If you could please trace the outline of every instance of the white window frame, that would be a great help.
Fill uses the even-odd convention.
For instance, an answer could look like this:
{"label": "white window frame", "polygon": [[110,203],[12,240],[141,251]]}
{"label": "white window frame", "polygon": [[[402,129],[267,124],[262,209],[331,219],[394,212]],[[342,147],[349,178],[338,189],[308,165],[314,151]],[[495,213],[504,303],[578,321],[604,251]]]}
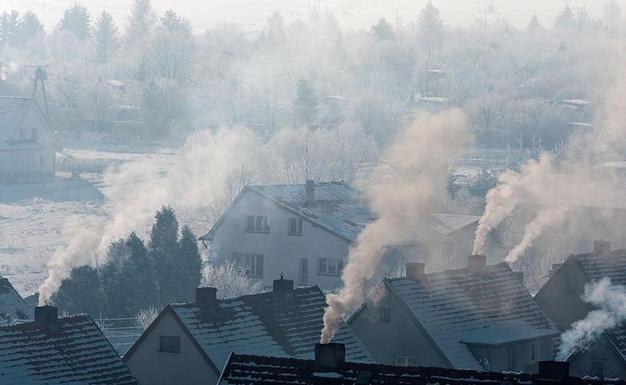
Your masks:
{"label": "white window frame", "polygon": [[[303,220],[302,218],[292,217],[288,217],[287,224],[287,235],[294,236],[301,236],[303,233]],[[293,222],[295,230],[296,231],[292,231],[292,222]]]}
{"label": "white window frame", "polygon": [[317,276],[333,276],[337,277],[341,275],[344,265],[343,259],[327,258],[317,258]]}
{"label": "white window frame", "polygon": [[269,219],[267,216],[257,215],[244,215],[244,232],[251,233],[270,233]]}
{"label": "white window frame", "polygon": [[418,366],[417,359],[418,358],[414,356],[396,355],[395,358],[395,366],[406,367],[414,367]]}
{"label": "white window frame", "polygon": [[[539,355],[539,342],[537,341],[531,341],[529,344],[529,363],[535,363],[538,361]],[[533,356],[534,353],[534,358]]]}

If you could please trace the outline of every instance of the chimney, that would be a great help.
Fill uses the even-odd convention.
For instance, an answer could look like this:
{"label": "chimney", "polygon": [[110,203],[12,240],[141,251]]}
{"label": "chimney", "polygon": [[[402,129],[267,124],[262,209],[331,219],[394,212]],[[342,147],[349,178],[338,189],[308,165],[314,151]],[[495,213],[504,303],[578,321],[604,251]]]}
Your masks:
{"label": "chimney", "polygon": [[405,264],[406,276],[410,280],[417,282],[423,281],[425,277],[425,264],[417,262],[409,262]]}
{"label": "chimney", "polygon": [[538,375],[540,379],[562,380],[569,377],[569,363],[561,361],[540,361],[538,364]]}
{"label": "chimney", "polygon": [[36,327],[44,330],[48,334],[52,334],[58,332],[59,327],[58,322],[58,311],[57,307],[53,306],[35,306],[34,318],[35,318],[34,322]]}
{"label": "chimney", "polygon": [[211,287],[201,287],[196,289],[196,304],[200,310],[200,317],[206,319],[213,316],[217,313],[218,306],[217,293],[217,288]]}
{"label": "chimney", "polygon": [[470,255],[468,258],[468,271],[473,272],[479,272],[483,271],[486,266],[486,261],[487,257],[484,255],[479,255]]}
{"label": "chimney", "polygon": [[285,298],[293,296],[294,288],[294,281],[290,280],[284,279],[282,272],[280,277],[281,278],[273,281],[273,293],[278,296]]}
{"label": "chimney", "polygon": [[593,243],[593,253],[597,255],[604,256],[609,254],[611,250],[611,245],[610,241],[598,240],[594,240]]}
{"label": "chimney", "polygon": [[315,181],[310,179],[306,181],[305,190],[305,204],[308,205],[312,205],[315,201]]}
{"label": "chimney", "polygon": [[345,347],[343,344],[335,343],[322,344],[318,343],[315,346],[315,365],[317,368],[335,370],[340,368],[345,362]]}

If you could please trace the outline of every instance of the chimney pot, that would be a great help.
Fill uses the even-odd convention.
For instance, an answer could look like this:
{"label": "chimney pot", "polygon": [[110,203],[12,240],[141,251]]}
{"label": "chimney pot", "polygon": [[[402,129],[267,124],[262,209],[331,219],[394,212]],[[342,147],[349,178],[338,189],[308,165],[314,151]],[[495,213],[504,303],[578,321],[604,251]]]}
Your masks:
{"label": "chimney pot", "polygon": [[569,363],[561,361],[540,361],[538,365],[538,374],[540,378],[546,379],[561,380],[569,376]]}
{"label": "chimney pot", "polygon": [[339,369],[345,362],[345,345],[338,343],[331,343],[323,344],[317,343],[315,346],[315,367],[323,369]]}
{"label": "chimney pot", "polygon": [[217,288],[211,287],[201,287],[196,289],[196,304],[200,310],[200,316],[203,318],[207,318],[217,313],[218,306],[217,293]]}
{"label": "chimney pot", "polygon": [[58,310],[56,306],[49,306],[39,306],[35,307],[34,317],[35,325],[40,328],[44,329],[46,333],[54,333],[58,331]]}
{"label": "chimney pot", "polygon": [[476,255],[470,255],[468,258],[468,270],[471,272],[478,272],[483,271],[486,266],[486,262],[487,258],[485,255],[478,254]]}
{"label": "chimney pot", "polygon": [[593,253],[597,255],[607,255],[610,253],[611,249],[611,245],[610,241],[600,240],[594,240],[593,243]]}
{"label": "chimney pot", "polygon": [[406,273],[406,277],[416,282],[419,282],[425,279],[425,264],[418,262],[409,262],[405,264]]}
{"label": "chimney pot", "polygon": [[315,200],[315,181],[311,179],[310,179],[306,181],[305,190],[305,202],[308,206],[309,205],[313,204]]}

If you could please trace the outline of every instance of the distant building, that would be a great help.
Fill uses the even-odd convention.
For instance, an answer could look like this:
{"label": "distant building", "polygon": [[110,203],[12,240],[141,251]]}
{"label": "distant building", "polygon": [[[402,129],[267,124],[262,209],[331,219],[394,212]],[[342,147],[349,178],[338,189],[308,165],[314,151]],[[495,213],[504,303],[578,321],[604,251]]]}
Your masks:
{"label": "distant building", "polygon": [[0,278],[0,325],[9,325],[18,322],[31,321],[33,317],[34,308],[26,303],[15,289],[7,278]]}
{"label": "distant building", "polygon": [[[569,329],[575,321],[585,318],[590,311],[594,310],[593,306],[583,301],[582,296],[584,292],[585,285],[595,282],[607,277],[616,285],[626,285],[626,249],[610,251],[610,243],[605,241],[594,241],[593,252],[569,256],[563,264],[556,265],[550,278],[535,297],[539,304],[562,332]],[[567,359],[571,364],[572,372],[579,376],[587,375],[626,378],[626,325],[622,325],[602,334],[599,339],[589,346],[581,347],[570,354]]]}
{"label": "distant building", "polygon": [[133,385],[138,384],[93,320],[88,315],[78,315],[59,318],[56,307],[44,306],[35,308],[34,321],[15,325],[0,327],[0,384],[5,385],[55,385],[59,384],[94,385],[98,384]]}
{"label": "distant building", "polygon": [[[197,288],[195,303],[168,305],[125,355],[123,359],[142,385],[173,385],[215,385],[231,352],[301,358],[312,358],[314,344],[319,341],[325,305],[325,295],[316,287],[294,288],[292,280],[280,279],[274,281],[274,291],[224,300],[217,299],[215,288]],[[371,361],[371,356],[351,330],[344,323],[333,340],[346,344],[349,358],[354,361]]]}
{"label": "distant building", "polygon": [[37,182],[53,178],[55,174],[56,164],[55,156],[62,148],[35,98],[17,97],[0,97],[0,183],[18,183]]}
{"label": "distant building", "polygon": [[423,264],[417,263],[407,264],[406,278],[385,279],[347,322],[378,363],[402,366],[431,366],[462,369],[535,372],[539,361],[552,359],[552,339],[560,333],[526,290],[519,273],[513,272],[506,263],[487,265],[485,256],[469,256],[468,268],[425,274]]}
{"label": "distant building", "polygon": [[433,384],[446,385],[542,385],[553,384],[586,385],[625,384],[626,382],[618,379],[578,378],[570,376],[568,364],[563,362],[543,361],[538,364],[538,374],[514,372],[490,372],[431,367],[402,367],[368,363],[346,362],[341,344],[316,345],[314,360],[235,354],[230,356],[219,381],[219,385],[248,385],[253,384],[276,385],[321,385],[429,385]]}
{"label": "distant building", "polygon": [[[275,185],[250,185],[243,190],[209,232],[199,239],[204,243],[210,243],[211,251],[217,261],[235,260],[252,278],[260,280],[265,287],[271,287],[271,279],[282,273],[296,278],[296,285],[307,285],[314,284],[325,290],[338,288],[341,284],[340,276],[350,248],[357,240],[358,236],[365,226],[376,218],[359,193],[343,182],[321,182],[308,181],[307,184]],[[406,225],[412,226],[415,237],[409,242],[391,247],[386,256],[389,265],[408,258],[418,258],[433,265],[458,260],[471,246],[479,216],[436,213]]]}

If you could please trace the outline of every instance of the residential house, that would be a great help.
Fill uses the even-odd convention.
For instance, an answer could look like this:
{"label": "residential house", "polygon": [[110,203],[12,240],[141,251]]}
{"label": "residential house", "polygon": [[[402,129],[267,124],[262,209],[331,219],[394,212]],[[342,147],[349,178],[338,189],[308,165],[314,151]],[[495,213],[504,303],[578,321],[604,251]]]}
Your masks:
{"label": "residential house", "polygon": [[0,383],[4,385],[54,385],[58,384],[95,385],[113,384],[118,385],[138,385],[136,381],[94,321],[88,315],[77,315],[58,318],[57,307],[44,306],[35,308],[34,321],[30,322],[0,327]]}
{"label": "residential house", "polygon": [[13,183],[36,182],[52,178],[55,174],[56,163],[55,156],[61,150],[61,146],[35,98],[17,97],[0,97],[0,182]]}
{"label": "residential house", "polygon": [[461,369],[535,372],[539,361],[552,359],[552,339],[560,334],[523,285],[521,273],[513,272],[505,262],[487,266],[485,256],[476,255],[468,257],[468,267],[426,274],[424,263],[407,263],[406,277],[384,280],[350,318],[348,324],[365,345],[376,361],[383,364],[403,366],[430,366]]}
{"label": "residential house", "polygon": [[570,376],[568,364],[563,362],[543,361],[538,364],[538,374],[515,372],[491,372],[431,367],[402,367],[370,363],[362,363],[346,362],[343,347],[339,344],[318,344],[315,349],[315,359],[302,359],[235,354],[230,356],[219,381],[219,385],[247,385],[252,384],[279,385],[283,384],[318,385],[424,385],[432,384],[445,385],[536,385],[559,384],[582,385],[626,384],[625,380],[592,378],[579,378]]}
{"label": "residential house", "polygon": [[[537,302],[560,330],[565,332],[575,321],[585,318],[588,313],[596,308],[585,302],[582,298],[586,285],[599,281],[606,277],[610,279],[613,284],[626,286],[626,249],[611,251],[610,241],[594,241],[593,246],[593,251],[589,253],[570,255],[564,263],[555,265],[548,281],[535,296]],[[626,378],[626,325],[622,325],[604,333],[593,343],[587,346],[581,346],[566,357],[571,365],[572,372],[578,375],[588,375]]]}
{"label": "residential house", "polygon": [[[216,288],[197,288],[195,303],[168,305],[124,356],[124,360],[142,385],[178,384],[183,385],[211,385],[217,383],[220,373],[231,352],[299,358],[313,358],[313,346],[319,339],[323,324],[325,297],[318,287],[293,288],[293,280],[280,279],[274,281],[273,291],[227,299],[218,299]],[[348,357],[355,361],[371,361],[371,356],[345,323],[340,329],[334,340],[346,345]]]}
{"label": "residential house", "polygon": [[[271,278],[283,273],[296,278],[296,285],[307,285],[314,284],[325,290],[335,289],[341,285],[340,277],[350,246],[354,244],[363,228],[375,217],[357,191],[342,182],[321,182],[309,181],[305,184],[279,185],[249,185],[241,192],[222,216],[200,240],[206,245],[210,245],[212,256],[218,261],[234,260],[242,266],[250,277],[260,280],[265,287],[271,287]],[[461,257],[462,252],[471,246],[479,217],[470,215],[444,214],[433,214],[425,218],[416,218],[416,222],[406,225],[414,227],[415,238],[410,242],[390,249],[386,258],[389,266],[408,257],[432,262],[447,263]]]}
{"label": "residential house", "polygon": [[9,325],[18,322],[29,321],[33,320],[34,314],[34,307],[27,305],[20,295],[15,289],[7,278],[0,277],[0,325]]}

